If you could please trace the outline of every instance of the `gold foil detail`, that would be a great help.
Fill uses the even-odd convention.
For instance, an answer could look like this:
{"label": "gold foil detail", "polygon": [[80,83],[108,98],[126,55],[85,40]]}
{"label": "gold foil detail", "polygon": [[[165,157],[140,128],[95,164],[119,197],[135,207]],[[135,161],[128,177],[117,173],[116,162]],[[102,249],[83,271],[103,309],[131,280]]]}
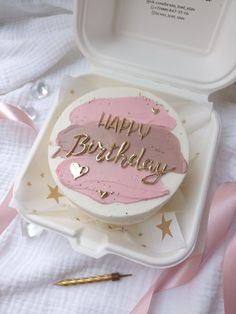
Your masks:
{"label": "gold foil detail", "polygon": [[117,116],[116,115],[110,123],[108,127],[107,126],[108,131],[110,129],[114,129],[115,131],[116,132],[117,132],[119,124],[119,117]]}
{"label": "gold foil detail", "polygon": [[[74,138],[75,142],[72,148],[67,152],[66,157],[82,155],[87,153],[92,154],[98,151],[95,158],[97,162],[110,161],[117,163],[119,162],[121,167],[125,168],[129,166],[135,167],[139,171],[144,170],[152,173],[143,178],[142,179],[142,183],[152,185],[159,181],[162,176],[167,173],[175,170],[175,168],[169,169],[167,164],[162,165],[161,163],[148,158],[143,160],[146,150],[144,146],[139,153],[133,153],[129,156],[126,154],[130,147],[130,142],[126,141],[118,145],[114,142],[110,147],[106,148],[101,141],[95,143],[88,134],[77,134]],[[131,134],[136,132],[141,140],[149,134],[151,130],[151,126],[141,123],[139,123],[133,120],[131,121],[125,118],[121,118],[118,116],[111,117],[113,115],[102,112],[100,119],[98,123],[98,127],[103,127],[109,131],[111,129],[116,133],[125,132],[126,136],[130,136]],[[75,170],[71,170],[74,179],[78,178],[88,172],[88,167],[82,167],[77,170],[75,176]],[[161,109],[153,107],[151,111],[155,114],[161,111],[159,110]]]}
{"label": "gold foil detail", "polygon": [[144,133],[143,130],[145,125],[143,123],[139,123],[133,120],[131,121],[126,118],[122,118],[118,116],[112,117],[111,113],[107,116],[106,117],[106,113],[102,112],[100,119],[98,123],[98,127],[103,127],[108,130],[114,130],[115,133],[120,133],[124,131],[126,132],[126,136],[130,136],[131,132],[132,133],[138,132],[138,136],[142,139],[148,135],[151,129],[151,126],[147,126],[147,129]]}
{"label": "gold foil detail", "polygon": [[58,189],[58,188],[57,184],[55,187],[53,187],[49,185],[48,186],[48,187],[50,191],[49,196],[48,194],[47,199],[51,199],[51,198],[55,200],[58,204],[59,202],[59,198],[64,196],[63,195],[63,194],[60,193]]}
{"label": "gold foil detail", "polygon": [[94,139],[88,146],[88,153],[91,154],[95,153],[97,150],[99,146],[97,142],[96,146],[94,143]]}
{"label": "gold foil detail", "polygon": [[[73,156],[82,155],[86,153],[90,154],[95,153],[98,149],[100,150],[95,158],[97,162],[109,161],[113,161],[115,163],[119,162],[121,167],[125,168],[129,166],[136,167],[138,171],[144,170],[152,173],[141,180],[145,184],[153,185],[165,174],[175,170],[175,168],[169,169],[167,164],[162,165],[161,163],[148,158],[144,160],[142,160],[146,152],[146,148],[144,147],[140,150],[139,154],[132,154],[129,156],[126,154],[130,147],[130,142],[125,141],[118,146],[115,142],[108,148],[104,147],[103,143],[99,141],[95,144],[93,140],[89,142],[91,137],[86,134],[79,134],[75,136],[76,142],[73,146],[71,150],[66,154],[67,157],[73,155]],[[79,170],[71,170],[72,174],[75,179],[87,173],[89,169],[85,167]],[[146,134],[151,131],[149,127],[146,131]],[[78,151],[75,150],[79,147],[83,148]],[[79,174],[75,176],[75,172]]]}
{"label": "gold foil detail", "polygon": [[151,108],[153,109],[151,109],[154,114],[156,114],[160,112],[160,109],[153,107]]}
{"label": "gold foil detail", "polygon": [[74,162],[70,164],[70,171],[74,179],[75,180],[85,175],[89,172],[89,167],[87,166],[82,166],[79,164],[75,162]]}
{"label": "gold foil detail", "polygon": [[[75,156],[79,156],[78,155],[86,153],[86,152],[88,148],[87,143],[90,139],[90,137],[86,134],[79,134],[73,137],[77,140],[76,141],[74,145],[70,151],[66,154],[66,157],[70,157],[71,155]],[[78,152],[75,152],[75,151],[77,147],[77,146],[81,146],[82,148],[82,150]],[[85,138],[80,144],[80,139],[83,137],[85,137]]]}
{"label": "gold foil detail", "polygon": [[154,171],[153,171],[154,173],[143,178],[142,179],[143,184],[152,185],[159,181],[161,177],[165,174],[174,170],[174,168],[170,169],[167,169],[167,164],[163,164],[165,165],[161,168],[161,163],[158,163]]}
{"label": "gold foil detail", "polygon": [[110,194],[108,191],[104,191],[100,190],[98,192],[101,198],[103,199],[107,198]]}
{"label": "gold foil detail", "polygon": [[131,121],[128,131],[127,135],[129,136],[130,134],[136,132],[139,128],[139,123],[137,123],[133,120],[134,121]]}
{"label": "gold foil detail", "polygon": [[98,127],[103,126],[104,126],[103,119],[105,115],[105,114],[103,111],[102,114],[98,123]]}
{"label": "gold foil detail", "polygon": [[162,216],[162,220],[161,224],[155,226],[160,229],[161,229],[162,233],[162,240],[164,239],[166,235],[168,235],[172,237],[173,237],[173,236],[170,230],[170,225],[172,221],[173,220],[165,220],[165,218],[163,214]]}
{"label": "gold foil detail", "polygon": [[120,133],[123,131],[128,129],[130,125],[129,119],[128,121],[126,118],[124,118],[121,123],[119,130],[119,134]]}
{"label": "gold foil detail", "polygon": [[114,150],[120,147],[114,143],[113,143],[105,156],[106,161],[113,161],[115,158],[115,156],[112,156]]}
{"label": "gold foil detail", "polygon": [[103,145],[99,140],[98,145],[99,143],[99,147],[101,151],[101,153],[100,151],[96,157],[96,161],[99,162],[104,161],[105,157],[104,155],[107,149],[103,146]]}
{"label": "gold foil detail", "polygon": [[141,138],[141,140],[149,134],[151,130],[151,126],[148,126],[147,131],[146,129],[146,133],[142,133],[142,131],[144,126],[145,125],[141,124],[139,129],[139,133]]}

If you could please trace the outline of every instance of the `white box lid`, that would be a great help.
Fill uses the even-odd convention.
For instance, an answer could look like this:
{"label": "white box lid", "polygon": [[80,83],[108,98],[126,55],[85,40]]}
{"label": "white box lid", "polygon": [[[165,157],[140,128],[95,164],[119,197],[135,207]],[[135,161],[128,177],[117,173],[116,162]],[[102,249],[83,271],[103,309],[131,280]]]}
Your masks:
{"label": "white box lid", "polygon": [[106,69],[115,73],[124,73],[186,89],[190,89],[198,92],[207,94],[232,83],[236,77],[236,42],[235,38],[236,22],[236,0],[168,0],[164,1],[150,0],[76,0],[75,14],[76,22],[76,33],[77,43],[82,53],[97,67]]}

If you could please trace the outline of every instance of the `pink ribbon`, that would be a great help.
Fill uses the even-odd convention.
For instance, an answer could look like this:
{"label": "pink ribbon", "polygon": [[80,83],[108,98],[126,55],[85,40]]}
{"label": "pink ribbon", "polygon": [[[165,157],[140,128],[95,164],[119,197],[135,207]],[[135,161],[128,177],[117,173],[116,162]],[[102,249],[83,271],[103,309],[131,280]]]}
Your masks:
{"label": "pink ribbon", "polygon": [[[23,123],[27,125],[32,128],[36,133],[37,131],[36,127],[30,118],[24,111],[19,108],[15,107],[11,105],[0,102],[0,119],[9,120]],[[8,207],[12,197],[13,186],[7,194],[3,201],[0,205],[0,233],[2,233],[16,215],[16,211],[13,207]]]}
{"label": "pink ribbon", "polygon": [[13,208],[9,207],[9,203],[12,197],[12,188],[11,188],[3,201],[0,206],[0,234],[1,234],[13,219],[16,215],[16,210]]}
{"label": "pink ribbon", "polygon": [[37,133],[38,131],[35,125],[30,117],[21,109],[16,107],[9,104],[6,104],[2,102],[0,102],[0,119],[2,119],[14,121],[23,123],[29,126],[30,127]]}
{"label": "pink ribbon", "polygon": [[[182,285],[190,281],[199,271],[218,247],[228,232],[235,216],[236,206],[236,182],[234,183],[226,183],[219,187],[214,195],[210,210],[208,225],[208,235],[206,247],[203,253],[189,258],[180,264],[167,270],[163,271],[132,311],[131,314],[143,314],[148,313],[151,301],[154,294],[164,290],[174,288]],[[235,295],[236,287],[236,281],[234,277],[234,270],[236,263],[236,234],[232,239],[225,252],[223,268],[223,282],[224,296],[225,314],[232,314],[236,313],[236,299]],[[0,103],[0,119],[5,119],[13,121],[21,122],[29,126],[37,132],[36,128],[34,124],[24,111],[16,107],[2,103]],[[12,196],[12,187],[0,206],[0,233],[4,230],[16,214],[16,210],[8,206]]]}
{"label": "pink ribbon", "polygon": [[[207,242],[205,249],[203,253],[189,258],[187,260],[180,264],[167,270],[163,271],[132,311],[131,314],[144,314],[148,313],[151,301],[154,294],[164,290],[180,286],[190,281],[199,271],[218,247],[228,232],[230,228],[234,218],[236,210],[236,182],[222,184],[216,191],[212,201],[208,223]],[[235,273],[236,261],[236,235],[235,235],[228,246],[224,256],[223,275],[224,305],[226,314],[236,314],[236,299],[235,295],[236,287]]]}

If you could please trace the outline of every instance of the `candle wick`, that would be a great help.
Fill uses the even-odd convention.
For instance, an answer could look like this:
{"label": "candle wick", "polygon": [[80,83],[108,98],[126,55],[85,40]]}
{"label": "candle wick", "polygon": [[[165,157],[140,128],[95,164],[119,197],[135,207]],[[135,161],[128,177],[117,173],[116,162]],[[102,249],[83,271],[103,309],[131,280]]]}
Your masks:
{"label": "candle wick", "polygon": [[132,276],[132,274],[120,274],[120,277],[125,277]]}

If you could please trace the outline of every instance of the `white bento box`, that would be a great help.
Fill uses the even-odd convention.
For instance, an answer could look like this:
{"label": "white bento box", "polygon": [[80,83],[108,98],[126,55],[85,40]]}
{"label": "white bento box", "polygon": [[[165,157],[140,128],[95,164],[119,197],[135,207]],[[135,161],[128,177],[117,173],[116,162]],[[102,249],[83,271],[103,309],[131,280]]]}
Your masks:
{"label": "white bento box", "polygon": [[[116,254],[151,267],[169,267],[179,263],[188,257],[194,250],[201,222],[220,131],[219,121],[208,98],[211,93],[233,82],[236,76],[236,47],[234,41],[236,2],[232,0],[211,1],[201,0],[168,0],[164,1],[152,0],[76,0],[74,12],[76,41],[80,50],[92,64],[92,69],[89,73],[67,81],[63,97],[59,97],[45,125],[40,132],[27,162],[14,188],[14,204],[25,219],[46,229],[51,229],[67,237],[75,250],[96,258],[109,254]],[[185,125],[190,145],[190,157],[189,170],[185,179],[177,193],[161,211],[168,214],[173,208],[185,243],[178,249],[172,247],[168,251],[158,248],[154,240],[154,236],[149,227],[155,217],[135,226],[116,228],[89,219],[81,213],[80,219],[75,218],[69,200],[49,208],[46,188],[54,184],[48,167],[47,148],[51,130],[60,113],[75,99],[100,87],[127,86],[149,91],[162,98],[174,107]],[[145,242],[139,235],[146,232]],[[28,188],[30,182],[32,193]]]}

